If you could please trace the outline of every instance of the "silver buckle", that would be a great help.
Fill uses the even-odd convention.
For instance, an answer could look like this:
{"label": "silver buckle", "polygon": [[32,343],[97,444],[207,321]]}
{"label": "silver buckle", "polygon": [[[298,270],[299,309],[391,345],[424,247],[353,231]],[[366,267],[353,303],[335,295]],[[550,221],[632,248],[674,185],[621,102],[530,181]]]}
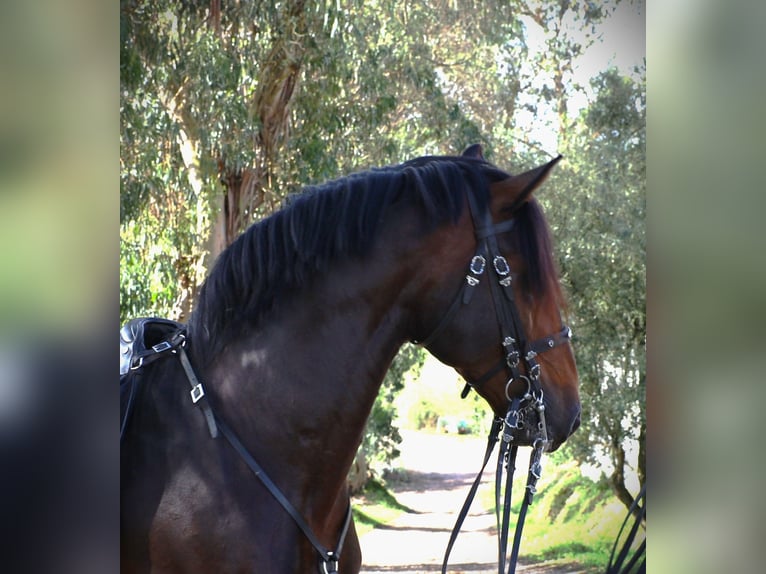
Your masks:
{"label": "silver buckle", "polygon": [[159,353],[172,348],[172,345],[167,341],[163,341],[153,346],[152,347],[153,351],[157,353]]}
{"label": "silver buckle", "polygon": [[469,268],[472,273],[476,275],[481,275],[484,271],[486,264],[486,259],[481,255],[477,255],[472,258]]}
{"label": "silver buckle", "polygon": [[510,272],[510,268],[508,264],[506,259],[500,255],[496,255],[493,260],[493,265],[497,274],[501,276],[507,276]]}
{"label": "silver buckle", "polygon": [[323,574],[337,574],[338,570],[339,562],[339,558],[332,552],[327,552],[327,559],[321,559],[321,565]]}
{"label": "silver buckle", "polygon": [[201,398],[205,396],[205,393],[201,383],[198,383],[190,392],[193,403],[197,403]]}

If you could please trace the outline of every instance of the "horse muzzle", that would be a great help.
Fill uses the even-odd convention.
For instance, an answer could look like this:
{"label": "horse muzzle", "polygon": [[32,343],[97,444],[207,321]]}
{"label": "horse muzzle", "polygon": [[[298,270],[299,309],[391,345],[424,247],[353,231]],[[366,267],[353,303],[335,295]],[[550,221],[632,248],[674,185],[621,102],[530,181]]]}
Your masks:
{"label": "horse muzzle", "polygon": [[549,428],[549,439],[547,452],[553,452],[559,448],[579,427],[581,423],[581,417],[580,408],[578,405],[577,410],[567,426],[567,431],[563,433],[556,432],[555,428]]}

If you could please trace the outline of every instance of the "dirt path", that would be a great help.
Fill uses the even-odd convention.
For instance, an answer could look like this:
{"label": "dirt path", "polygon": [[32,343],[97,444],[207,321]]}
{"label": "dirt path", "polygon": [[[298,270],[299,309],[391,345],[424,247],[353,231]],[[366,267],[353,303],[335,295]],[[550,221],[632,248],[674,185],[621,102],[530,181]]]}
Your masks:
{"label": "dirt path", "polygon": [[[390,483],[397,501],[413,511],[402,515],[390,525],[370,532],[361,538],[363,558],[362,574],[440,572],[445,549],[458,512],[480,466],[486,443],[484,438],[403,431],[400,463],[403,469],[397,480]],[[497,574],[497,543],[494,512],[482,509],[475,501],[450,556],[449,573]],[[574,565],[570,566],[537,564],[517,567],[518,574],[576,574],[583,572]],[[520,450],[516,468],[524,468],[526,463]],[[493,472],[489,469],[485,474],[485,481],[492,481]]]}

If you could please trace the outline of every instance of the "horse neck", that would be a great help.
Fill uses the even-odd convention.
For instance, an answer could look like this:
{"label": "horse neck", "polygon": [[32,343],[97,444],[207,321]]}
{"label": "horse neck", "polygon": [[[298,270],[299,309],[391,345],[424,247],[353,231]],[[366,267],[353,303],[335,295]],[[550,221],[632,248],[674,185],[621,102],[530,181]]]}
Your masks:
{"label": "horse neck", "polygon": [[388,367],[400,347],[407,339],[407,307],[404,303],[410,276],[407,259],[395,250],[381,250],[368,261],[339,263],[284,305],[266,322],[252,329],[250,334],[228,346],[210,374],[223,415],[236,430],[279,485],[309,499],[305,504],[310,507],[325,505],[336,496],[345,496],[345,479],[363,435],[364,426]]}

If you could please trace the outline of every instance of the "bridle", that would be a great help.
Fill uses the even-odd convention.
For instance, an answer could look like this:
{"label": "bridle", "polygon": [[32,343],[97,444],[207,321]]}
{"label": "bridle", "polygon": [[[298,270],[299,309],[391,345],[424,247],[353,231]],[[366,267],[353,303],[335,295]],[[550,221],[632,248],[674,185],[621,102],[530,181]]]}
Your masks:
{"label": "bridle", "polygon": [[[569,342],[572,332],[567,325],[558,332],[531,342],[527,341],[514,296],[510,266],[498,247],[497,236],[512,230],[517,220],[511,219],[497,224],[493,223],[489,207],[480,210],[474,195],[469,191],[467,196],[477,244],[477,249],[468,266],[468,270],[461,288],[439,323],[425,339],[413,342],[427,348],[440,337],[462,307],[470,303],[490,263],[496,277],[487,277],[499,327],[503,358],[475,381],[468,381],[461,395],[465,397],[472,388],[478,388],[504,370],[508,376],[505,391],[508,407],[504,418],[495,417],[489,434],[487,447],[481,469],[470,489],[450,537],[443,562],[442,573],[446,573],[449,556],[477,490],[494,446],[503,435],[497,461],[495,488],[497,528],[499,537],[498,554],[498,573],[503,574],[507,562],[509,574],[515,573],[522,531],[527,509],[536,491],[536,484],[540,477],[542,454],[549,442],[545,414],[544,395],[540,379],[541,366],[536,359],[537,355]],[[510,559],[506,560],[510,516],[512,480],[520,438],[531,440],[532,446],[525,496],[519,514]],[[526,381],[526,390],[522,396],[511,396],[510,387],[514,381]],[[507,472],[505,492],[501,499],[503,470]],[[533,187],[537,181],[528,184],[527,189]]]}

